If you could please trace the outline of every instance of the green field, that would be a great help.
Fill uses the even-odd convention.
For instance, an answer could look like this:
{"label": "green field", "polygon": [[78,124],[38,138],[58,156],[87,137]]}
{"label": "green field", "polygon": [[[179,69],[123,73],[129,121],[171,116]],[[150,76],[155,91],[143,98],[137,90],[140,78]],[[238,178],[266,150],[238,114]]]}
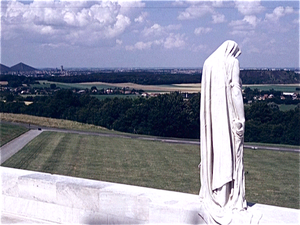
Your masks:
{"label": "green field", "polygon": [[35,84],[31,86],[34,87],[42,87],[40,88],[48,87],[49,89],[50,85],[51,84],[55,84],[57,87],[67,89],[75,89],[73,88],[82,89],[87,89],[85,88],[91,89],[92,86],[96,86],[98,90],[99,89],[114,88],[113,84],[109,85],[98,84],[98,85],[89,84],[75,83],[63,83],[59,82],[43,81],[39,81],[38,80],[39,84]]}
{"label": "green field", "polygon": [[10,141],[24,133],[29,130],[26,127],[22,126],[14,125],[10,124],[0,123],[0,146],[2,146]]}
{"label": "green field", "polygon": [[297,106],[298,105],[289,105],[281,104],[280,106],[279,104],[279,109],[282,111],[294,110]]}
{"label": "green field", "polygon": [[274,91],[291,92],[298,92],[300,91],[295,89],[300,87],[299,84],[271,84],[257,85],[253,85],[243,84],[243,88],[248,87],[252,89],[252,90],[256,89],[264,91],[268,91],[272,89],[276,90]]}
{"label": "green field", "polygon": [[[200,186],[198,165],[200,161],[199,154],[199,145],[186,145],[134,139],[93,136],[74,134],[50,132],[43,132],[20,151],[2,165],[4,166],[46,172],[54,174],[59,174],[93,179],[148,187],[183,192],[187,193],[198,194]],[[294,208],[299,208],[299,154],[297,153],[245,149],[244,156],[246,176],[246,201]]]}
{"label": "green field", "polygon": [[125,95],[117,94],[119,95],[115,94],[117,95],[111,94],[107,95],[92,95],[92,97],[96,97],[97,99],[102,100],[108,98],[116,98],[114,97],[121,98],[136,98],[139,96],[137,95]]}
{"label": "green field", "polygon": [[55,84],[56,86],[57,87],[67,89],[91,89],[91,87],[95,86],[98,90],[110,88],[115,89],[113,88],[118,88],[129,87],[130,89],[141,90],[152,93],[168,93],[174,91],[189,92],[196,93],[200,91],[200,84],[185,84],[181,85],[181,84],[159,85],[143,85],[131,83],[109,83],[97,82],[75,83],[64,83],[60,82],[44,81],[39,81],[38,80],[39,84],[33,84],[32,87],[41,88],[50,87],[50,84]]}

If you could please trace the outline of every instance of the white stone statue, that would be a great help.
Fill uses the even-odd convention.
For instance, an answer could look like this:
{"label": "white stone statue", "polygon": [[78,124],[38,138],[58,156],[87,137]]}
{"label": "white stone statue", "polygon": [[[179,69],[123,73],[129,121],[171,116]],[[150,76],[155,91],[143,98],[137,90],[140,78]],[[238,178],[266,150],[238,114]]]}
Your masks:
{"label": "white stone statue", "polygon": [[207,223],[226,224],[237,222],[236,215],[243,213],[242,220],[249,224],[252,216],[247,213],[247,203],[245,199],[245,181],[243,163],[243,148],[245,124],[245,119],[241,85],[239,62],[237,59],[241,52],[236,42],[232,41],[225,41],[219,48],[208,57],[203,66],[201,88],[201,107],[200,112],[201,134],[201,161],[200,172],[201,188],[200,192],[201,206],[205,213],[200,215]]}

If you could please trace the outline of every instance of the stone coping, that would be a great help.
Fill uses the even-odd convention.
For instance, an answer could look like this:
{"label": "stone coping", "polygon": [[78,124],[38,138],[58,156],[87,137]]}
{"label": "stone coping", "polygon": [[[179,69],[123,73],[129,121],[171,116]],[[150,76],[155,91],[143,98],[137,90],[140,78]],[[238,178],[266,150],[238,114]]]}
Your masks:
{"label": "stone coping", "polygon": [[[1,172],[1,212],[7,218],[15,216],[19,218],[26,218],[29,220],[44,221],[48,223],[77,224],[204,224],[204,221],[198,215],[201,209],[198,195],[188,194],[170,191],[99,181],[31,171],[2,167],[0,167]],[[299,224],[300,210],[260,204],[250,204],[248,211],[255,213],[259,213],[263,215],[258,224]]]}

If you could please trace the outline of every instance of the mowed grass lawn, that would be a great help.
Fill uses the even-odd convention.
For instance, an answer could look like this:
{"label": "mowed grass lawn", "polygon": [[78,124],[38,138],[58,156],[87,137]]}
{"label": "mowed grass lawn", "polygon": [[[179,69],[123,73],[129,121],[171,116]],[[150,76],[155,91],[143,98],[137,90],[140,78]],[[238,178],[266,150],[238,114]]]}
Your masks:
{"label": "mowed grass lawn", "polygon": [[2,146],[12,140],[24,133],[28,131],[27,127],[15,125],[10,124],[0,123],[0,128],[1,126],[0,133],[0,146]]}
{"label": "mowed grass lawn", "polygon": [[[79,177],[148,187],[182,192],[195,194],[199,193],[200,186],[198,165],[200,161],[199,145],[188,145],[124,138],[92,136],[75,134],[48,132],[43,132],[15,155],[4,163],[3,166]],[[299,208],[299,154],[297,153],[245,149],[244,156],[244,163],[246,174],[246,201],[293,208]]]}

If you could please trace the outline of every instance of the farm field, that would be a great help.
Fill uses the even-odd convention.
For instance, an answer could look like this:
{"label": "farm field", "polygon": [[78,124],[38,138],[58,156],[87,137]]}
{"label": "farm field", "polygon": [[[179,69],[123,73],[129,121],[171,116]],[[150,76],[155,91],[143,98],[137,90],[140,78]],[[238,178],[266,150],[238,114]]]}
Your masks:
{"label": "farm field", "polygon": [[46,81],[39,81],[40,84],[31,85],[34,87],[49,87],[51,83],[52,84],[55,84],[57,87],[69,89],[70,88],[84,89],[88,88],[89,89],[93,86],[97,86],[97,89],[102,89],[120,87],[118,88],[128,87],[132,89],[141,90],[139,89],[149,92],[170,93],[168,92],[179,91],[184,92],[195,93],[200,92],[200,83],[198,84],[183,84],[161,85],[142,85],[131,83],[111,83],[97,82],[75,83],[65,83]]}
{"label": "farm field", "polygon": [[279,109],[282,111],[294,110],[297,106],[298,105],[289,105],[281,104],[280,106],[279,104]]}
{"label": "farm field", "polygon": [[[106,181],[182,192],[187,193],[198,194],[200,186],[198,165],[200,161],[199,146],[195,145],[186,145],[125,138],[91,136],[78,134],[51,132],[44,132],[2,165],[3,166],[80,177]],[[299,195],[294,193],[299,190],[299,153],[244,149],[244,161],[246,176],[246,200],[251,202],[295,208],[299,208]]]}
{"label": "farm field", "polygon": [[0,123],[0,146],[2,146],[12,140],[24,133],[28,131],[27,127],[15,125],[10,124]]}
{"label": "farm field", "polygon": [[290,92],[300,92],[300,90],[297,90],[295,89],[300,87],[299,84],[273,84],[255,85],[243,84],[243,88],[248,87],[254,90],[255,89],[261,90],[263,91],[267,91],[271,89],[274,89],[275,91]]}
{"label": "farm field", "polygon": [[[84,89],[88,88],[89,89],[93,86],[97,86],[97,89],[102,89],[120,87],[120,88],[124,87],[128,87],[132,89],[141,90],[148,92],[170,93],[168,92],[178,91],[192,93],[196,93],[201,91],[201,83],[174,84],[166,85],[142,85],[131,83],[111,83],[97,82],[75,83],[65,83],[46,81],[39,81],[40,84],[31,85],[34,87],[48,87],[52,84],[56,84],[57,87],[69,89],[70,88]],[[250,87],[251,89],[266,90],[274,89],[275,91],[290,92],[298,92],[300,91],[295,89],[300,87],[298,84],[268,84],[260,85],[254,84],[256,85],[243,84],[243,88]]]}
{"label": "farm field", "polygon": [[139,96],[137,95],[132,95],[134,94],[129,95],[115,94],[109,94],[107,95],[92,95],[92,97],[95,97],[100,100],[103,100],[107,98],[116,98],[114,97],[119,98],[136,98]]}

